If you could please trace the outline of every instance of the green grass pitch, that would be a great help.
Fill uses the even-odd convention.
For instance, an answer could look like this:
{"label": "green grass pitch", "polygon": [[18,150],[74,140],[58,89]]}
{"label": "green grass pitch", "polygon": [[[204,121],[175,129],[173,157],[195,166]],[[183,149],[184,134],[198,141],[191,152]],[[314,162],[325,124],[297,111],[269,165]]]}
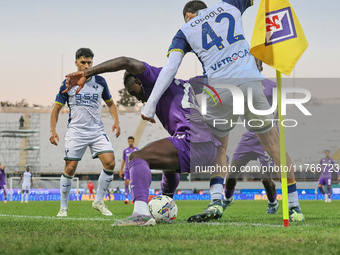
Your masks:
{"label": "green grass pitch", "polygon": [[18,202],[0,203],[0,255],[16,254],[106,254],[253,254],[340,254],[340,201],[333,201],[329,204],[322,201],[300,201],[306,220],[303,224],[291,222],[290,228],[282,228],[282,208],[274,215],[265,215],[267,201],[237,201],[226,210],[221,220],[208,223],[194,224],[185,223],[188,217],[199,212],[207,206],[208,201],[177,201],[179,216],[173,224],[158,224],[153,227],[111,227],[115,219],[123,219],[132,213],[133,205],[125,205],[122,201],[106,202],[107,206],[114,213],[114,217],[104,217],[91,208],[91,202],[82,202],[70,201],[68,218],[59,220],[56,216],[59,209],[59,202],[32,202],[22,204]]}

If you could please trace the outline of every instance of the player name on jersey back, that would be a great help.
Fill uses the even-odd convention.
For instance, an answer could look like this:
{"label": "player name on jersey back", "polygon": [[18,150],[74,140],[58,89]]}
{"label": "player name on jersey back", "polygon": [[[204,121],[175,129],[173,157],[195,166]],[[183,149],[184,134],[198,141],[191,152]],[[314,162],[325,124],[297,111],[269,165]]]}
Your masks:
{"label": "player name on jersey back", "polygon": [[190,23],[191,28],[192,27],[196,27],[195,26],[208,20],[215,17],[219,14],[225,10],[221,7],[218,7],[217,10],[213,10],[203,18],[200,18],[196,20],[195,21]]}
{"label": "player name on jersey back", "polygon": [[242,15],[246,8],[250,6],[250,1],[242,1],[226,0],[210,8],[199,11],[197,16],[184,25],[175,36],[169,49],[168,55],[173,51],[181,52],[185,55],[188,52],[194,52],[201,62],[205,74],[209,79],[209,85],[220,84],[214,81],[217,78],[225,79],[227,84],[239,85],[246,82],[259,80],[263,80],[264,76],[258,71],[254,58],[250,53],[250,46],[246,40],[242,22]]}

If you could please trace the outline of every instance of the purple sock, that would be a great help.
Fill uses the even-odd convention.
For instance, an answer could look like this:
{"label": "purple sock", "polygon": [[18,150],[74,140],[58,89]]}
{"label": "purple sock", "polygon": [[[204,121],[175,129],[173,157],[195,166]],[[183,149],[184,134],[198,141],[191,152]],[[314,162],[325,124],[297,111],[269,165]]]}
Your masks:
{"label": "purple sock", "polygon": [[129,190],[129,186],[127,185],[125,185],[125,200],[129,199],[128,198]]}
{"label": "purple sock", "polygon": [[6,190],[5,188],[3,192],[4,200],[7,200],[7,195]]}
{"label": "purple sock", "polygon": [[180,181],[180,177],[179,173],[165,173],[163,172],[161,184],[162,194],[170,197],[173,198],[173,196],[178,186]]}
{"label": "purple sock", "polygon": [[270,203],[274,203],[276,201],[277,195],[276,190],[275,193],[273,196],[268,196],[268,199]]}
{"label": "purple sock", "polygon": [[325,195],[325,192],[322,186],[320,186],[319,189],[322,194]]}
{"label": "purple sock", "polygon": [[331,189],[331,185],[327,185],[328,192],[328,196],[329,200],[332,192]]}
{"label": "purple sock", "polygon": [[225,189],[225,198],[228,199],[232,197],[234,193],[235,189],[231,190]]}
{"label": "purple sock", "polygon": [[137,158],[130,161],[129,162],[130,178],[131,196],[133,201],[142,201],[146,203],[148,203],[149,190],[151,183],[152,178],[150,169],[148,164],[145,160],[138,158]]}

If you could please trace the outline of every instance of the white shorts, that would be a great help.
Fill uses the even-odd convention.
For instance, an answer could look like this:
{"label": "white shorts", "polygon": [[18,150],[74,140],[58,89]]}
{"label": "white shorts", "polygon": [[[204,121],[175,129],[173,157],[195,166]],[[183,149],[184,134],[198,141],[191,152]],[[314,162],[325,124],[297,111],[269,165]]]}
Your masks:
{"label": "white shorts", "polygon": [[22,190],[28,190],[29,191],[31,187],[31,184],[30,183],[26,184],[28,183],[23,183],[22,186]]}
{"label": "white shorts", "polygon": [[[210,96],[206,96],[207,104],[207,112],[204,117],[213,134],[218,137],[224,137],[228,135],[230,130],[232,130],[236,125],[235,123],[244,126],[250,131],[258,133],[264,133],[270,130],[275,124],[272,124],[273,114],[263,115],[255,115],[249,110],[248,105],[247,90],[251,87],[253,92],[252,97],[253,105],[256,110],[266,110],[270,109],[269,103],[263,92],[263,86],[261,81],[254,81],[241,84],[237,87],[243,92],[244,98],[244,115],[233,115],[233,96],[230,90],[225,88],[215,88],[221,99],[222,105],[219,103],[215,106],[214,100]],[[213,94],[214,97],[217,103],[219,101],[217,95]],[[250,119],[252,128],[247,124]],[[238,121],[241,116],[242,122]]]}
{"label": "white shorts", "polygon": [[101,135],[88,138],[66,135],[65,140],[65,153],[64,160],[79,161],[81,160],[88,146],[90,148],[91,154],[93,159],[97,158],[99,154],[108,153],[114,153],[112,145],[109,139],[106,134],[101,134]]}

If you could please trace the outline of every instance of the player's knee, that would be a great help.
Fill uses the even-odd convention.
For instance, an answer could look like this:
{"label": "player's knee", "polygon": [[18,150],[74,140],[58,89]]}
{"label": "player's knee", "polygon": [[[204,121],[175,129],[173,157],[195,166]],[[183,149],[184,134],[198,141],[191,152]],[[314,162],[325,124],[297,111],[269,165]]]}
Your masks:
{"label": "player's knee", "polygon": [[113,170],[115,167],[115,160],[114,159],[110,161],[111,162],[106,163],[104,167],[106,168],[104,169]]}

